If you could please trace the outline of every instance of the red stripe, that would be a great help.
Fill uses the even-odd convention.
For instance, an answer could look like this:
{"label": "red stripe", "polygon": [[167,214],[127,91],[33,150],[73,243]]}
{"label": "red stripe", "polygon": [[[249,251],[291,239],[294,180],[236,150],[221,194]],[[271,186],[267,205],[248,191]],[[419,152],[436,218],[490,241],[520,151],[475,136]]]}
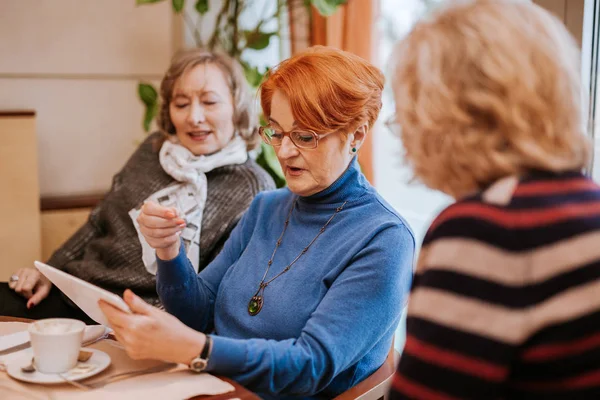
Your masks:
{"label": "red stripe", "polygon": [[406,340],[404,351],[415,357],[425,361],[431,364],[458,371],[464,374],[481,378],[491,381],[500,382],[508,375],[508,368],[482,360],[473,358],[462,354],[437,347],[419,340],[414,337],[409,335]]}
{"label": "red stripe", "polygon": [[565,194],[576,192],[594,190],[598,190],[598,186],[591,180],[583,178],[566,181],[546,181],[548,182],[539,181],[528,183],[520,183],[513,194],[513,196],[531,196],[542,195]]}
{"label": "red stripe", "polygon": [[532,362],[536,362],[550,360],[563,357],[575,355],[595,348],[600,347],[600,333],[595,334],[575,341],[541,345],[530,348],[523,352],[521,356],[522,360]]}
{"label": "red stripe", "polygon": [[515,386],[522,388],[531,390],[540,389],[544,390],[555,389],[561,390],[572,389],[581,389],[591,387],[595,387],[600,385],[600,370],[596,370],[582,375],[561,380],[554,380],[550,382],[518,382]]}
{"label": "red stripe", "polygon": [[539,209],[513,210],[506,210],[493,207],[485,204],[475,203],[460,203],[450,207],[437,218],[432,225],[431,229],[434,229],[447,220],[466,217],[483,219],[506,228],[533,228],[538,226],[561,222],[571,219],[586,217],[600,214],[600,202],[585,203],[564,205]]}
{"label": "red stripe", "polygon": [[392,381],[392,388],[397,392],[403,393],[411,397],[416,399],[439,400],[458,400],[458,398],[433,390],[422,385],[411,381],[398,373],[396,373]]}

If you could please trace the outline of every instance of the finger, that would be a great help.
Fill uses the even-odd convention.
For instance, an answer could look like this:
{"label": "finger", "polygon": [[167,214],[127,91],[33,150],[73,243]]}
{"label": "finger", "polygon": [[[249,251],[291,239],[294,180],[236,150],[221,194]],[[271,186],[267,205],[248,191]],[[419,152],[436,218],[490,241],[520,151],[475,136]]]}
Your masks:
{"label": "finger", "polygon": [[38,284],[36,290],[34,290],[34,294],[30,297],[27,303],[27,308],[30,309],[41,302],[44,299],[48,296],[50,289],[50,287],[46,285],[42,285]]}
{"label": "finger", "polygon": [[14,283],[14,290],[16,291],[20,290],[21,287],[23,282],[27,276],[29,274],[28,273],[27,269],[20,269],[15,274],[18,278],[19,279],[15,282]]}
{"label": "finger", "polygon": [[138,223],[141,227],[156,228],[167,228],[184,225],[185,226],[186,223],[184,219],[180,218],[175,218],[171,219],[160,217],[144,214],[140,214],[137,219]]}
{"label": "finger", "polygon": [[180,235],[176,234],[169,237],[160,239],[157,239],[145,236],[145,239],[149,246],[153,248],[154,249],[160,249],[167,248],[171,246],[172,246],[179,241]]}
{"label": "finger", "polygon": [[16,292],[27,298],[31,297],[33,288],[37,282],[38,278],[37,274],[32,273],[32,271],[28,271],[19,278],[18,283],[15,289]]}
{"label": "finger", "polygon": [[[16,287],[18,283],[18,279],[17,281],[9,281],[8,284],[9,288],[14,290]],[[18,277],[20,280],[20,276],[22,272],[24,269],[22,268],[16,271],[11,275]]]}
{"label": "finger", "polygon": [[[16,281],[9,280],[8,285],[10,289],[15,290],[18,283],[18,280]],[[15,274],[13,274],[16,276],[19,276]]]}
{"label": "finger", "polygon": [[130,289],[126,289],[124,293],[123,298],[130,308],[132,312],[136,314],[149,315],[153,313],[155,309],[154,307],[147,303],[139,297],[133,293]]}
{"label": "finger", "polygon": [[39,275],[35,274],[28,274],[25,278],[22,283],[19,291],[20,293],[28,298],[32,296],[34,287],[39,283]]}
{"label": "finger", "polygon": [[165,228],[157,228],[149,229],[147,228],[141,229],[142,233],[145,237],[157,238],[159,239],[168,237],[176,234],[181,232],[185,227],[183,226],[175,226],[177,227]]}
{"label": "finger", "polygon": [[142,213],[153,216],[165,218],[169,219],[177,217],[178,213],[177,209],[172,207],[165,207],[151,201],[146,201],[141,209]]}
{"label": "finger", "polygon": [[98,303],[101,310],[108,320],[112,328],[116,330],[116,328],[123,329],[128,328],[130,315],[122,311],[110,304],[102,300],[99,300]]}
{"label": "finger", "polygon": [[119,327],[113,326],[113,333],[120,344],[124,346],[126,345],[125,342],[124,337],[121,331],[121,328]]}

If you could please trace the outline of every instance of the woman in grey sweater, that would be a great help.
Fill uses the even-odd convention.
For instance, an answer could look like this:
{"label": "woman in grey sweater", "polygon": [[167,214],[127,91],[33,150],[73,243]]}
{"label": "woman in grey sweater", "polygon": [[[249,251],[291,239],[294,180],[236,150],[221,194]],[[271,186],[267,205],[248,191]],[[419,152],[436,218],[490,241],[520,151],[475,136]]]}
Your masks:
{"label": "woman in grey sweater", "polygon": [[[184,229],[181,234],[186,250],[197,271],[201,270],[214,258],[258,191],[274,189],[273,180],[247,154],[258,142],[255,120],[250,108],[251,100],[241,65],[227,56],[195,49],[177,53],[161,83],[161,107],[159,117],[160,130],[147,138],[113,179],[112,187],[103,200],[92,212],[88,220],[48,261],[50,265],[118,294],[130,287],[152,304],[159,304],[155,286],[156,261],[154,251],[141,238],[136,220],[140,207],[148,200],[170,207]],[[15,272],[8,283],[0,283],[0,315],[34,318],[63,317],[86,319],[84,314],[34,268],[23,268]]]}

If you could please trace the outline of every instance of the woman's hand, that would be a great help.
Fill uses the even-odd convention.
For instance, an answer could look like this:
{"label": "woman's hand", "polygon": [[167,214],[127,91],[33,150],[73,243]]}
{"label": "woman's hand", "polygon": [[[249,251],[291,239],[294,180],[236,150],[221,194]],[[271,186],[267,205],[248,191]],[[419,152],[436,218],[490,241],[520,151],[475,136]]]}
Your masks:
{"label": "woman's hand", "polygon": [[179,217],[176,209],[165,207],[149,201],[143,205],[137,219],[141,232],[149,245],[156,250],[157,257],[163,260],[170,260],[176,257],[179,251],[180,242],[179,238],[182,230],[186,228],[186,221]]}
{"label": "woman's hand", "polygon": [[48,296],[52,287],[52,283],[35,268],[21,268],[14,275],[18,276],[18,280],[9,282],[9,287],[27,299],[28,299],[27,308],[29,309],[38,304]]}
{"label": "woman's hand", "polygon": [[107,318],[118,340],[124,347],[128,355],[134,359],[151,359],[188,364],[202,351],[206,340],[205,335],[188,327],[173,316],[148,304],[134,294],[131,290],[127,289],[124,294],[123,298],[134,314],[128,314],[101,300],[99,304],[101,309]]}

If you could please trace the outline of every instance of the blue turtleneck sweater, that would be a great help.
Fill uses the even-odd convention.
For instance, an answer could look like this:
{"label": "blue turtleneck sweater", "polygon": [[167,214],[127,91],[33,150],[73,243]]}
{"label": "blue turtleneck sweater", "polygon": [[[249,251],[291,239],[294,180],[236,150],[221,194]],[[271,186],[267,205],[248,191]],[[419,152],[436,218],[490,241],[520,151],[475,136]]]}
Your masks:
{"label": "blue turtleneck sweater", "polygon": [[[212,333],[213,348],[206,371],[230,377],[264,397],[281,399],[290,396],[331,398],[371,375],[385,360],[410,287],[415,246],[413,234],[407,224],[379,195],[360,172],[355,159],[340,178],[324,191],[308,197],[298,197],[286,189],[259,193],[225,244],[220,254],[197,275],[182,250],[174,260],[158,261],[157,290],[166,310],[194,329]],[[335,216],[324,232],[288,271],[270,283],[264,292],[264,305],[259,314],[250,316],[247,304],[258,289],[290,209],[295,202],[289,225],[267,274],[266,281],[281,272],[313,239],[339,206],[347,202],[342,211]]]}

